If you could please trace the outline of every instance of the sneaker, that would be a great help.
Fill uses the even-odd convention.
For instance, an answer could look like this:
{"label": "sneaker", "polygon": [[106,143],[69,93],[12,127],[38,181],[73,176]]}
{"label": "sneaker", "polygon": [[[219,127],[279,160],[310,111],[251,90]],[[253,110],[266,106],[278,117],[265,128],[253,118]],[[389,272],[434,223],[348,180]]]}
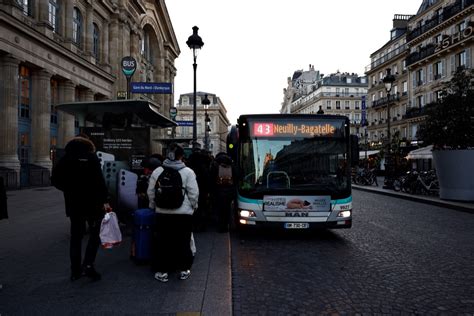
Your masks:
{"label": "sneaker", "polygon": [[185,280],[188,279],[191,273],[191,271],[190,270],[186,270],[184,271],[180,271],[179,275],[179,279],[181,280]]}
{"label": "sneaker", "polygon": [[155,279],[161,282],[168,282],[168,273],[156,272],[154,276]]}
{"label": "sneaker", "polygon": [[88,265],[84,267],[83,271],[83,275],[88,277],[92,279],[93,281],[97,281],[101,279],[101,274],[97,272],[93,266],[92,265]]}

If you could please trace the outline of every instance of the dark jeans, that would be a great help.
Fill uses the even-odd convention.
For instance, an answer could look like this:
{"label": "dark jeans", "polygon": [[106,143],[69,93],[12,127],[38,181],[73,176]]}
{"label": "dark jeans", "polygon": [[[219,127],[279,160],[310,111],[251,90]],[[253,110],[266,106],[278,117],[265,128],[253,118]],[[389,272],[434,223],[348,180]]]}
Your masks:
{"label": "dark jeans", "polygon": [[183,271],[191,268],[194,258],[190,246],[191,235],[193,222],[193,218],[191,215],[171,214],[156,214],[156,236],[154,248],[154,253],[152,263],[152,268],[154,272],[162,272]]}
{"label": "dark jeans", "polygon": [[73,273],[80,271],[81,267],[82,251],[82,240],[86,231],[86,223],[88,224],[89,230],[89,237],[82,265],[93,265],[100,243],[100,239],[99,235],[100,231],[101,217],[91,217],[74,216],[70,217],[71,226],[70,251],[71,269]]}
{"label": "dark jeans", "polygon": [[219,190],[214,193],[213,204],[213,212],[216,214],[218,227],[219,230],[224,231],[228,230],[228,227],[230,223],[231,206],[233,200],[233,196],[226,191],[219,191]]}

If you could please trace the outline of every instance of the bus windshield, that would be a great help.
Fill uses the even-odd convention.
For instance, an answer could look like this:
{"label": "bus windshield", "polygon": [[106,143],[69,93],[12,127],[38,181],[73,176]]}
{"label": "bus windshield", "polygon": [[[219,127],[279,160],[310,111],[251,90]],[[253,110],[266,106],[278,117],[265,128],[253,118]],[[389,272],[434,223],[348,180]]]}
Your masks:
{"label": "bus windshield", "polygon": [[276,191],[287,194],[303,194],[307,192],[329,192],[342,193],[350,190],[350,177],[347,159],[347,144],[343,137],[330,137],[291,138],[285,137],[266,138],[251,137],[241,141],[240,154],[240,173],[239,191],[243,194],[254,194],[272,192]]}

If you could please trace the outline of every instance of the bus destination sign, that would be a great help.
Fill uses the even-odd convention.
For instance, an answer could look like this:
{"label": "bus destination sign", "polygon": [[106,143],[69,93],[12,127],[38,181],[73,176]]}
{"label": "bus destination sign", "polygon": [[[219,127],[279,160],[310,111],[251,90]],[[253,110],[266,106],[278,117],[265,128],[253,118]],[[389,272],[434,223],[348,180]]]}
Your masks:
{"label": "bus destination sign", "polygon": [[253,137],[303,137],[326,136],[335,136],[337,126],[332,122],[312,122],[304,121],[306,122],[288,123],[264,122],[253,122],[252,124],[251,132]]}

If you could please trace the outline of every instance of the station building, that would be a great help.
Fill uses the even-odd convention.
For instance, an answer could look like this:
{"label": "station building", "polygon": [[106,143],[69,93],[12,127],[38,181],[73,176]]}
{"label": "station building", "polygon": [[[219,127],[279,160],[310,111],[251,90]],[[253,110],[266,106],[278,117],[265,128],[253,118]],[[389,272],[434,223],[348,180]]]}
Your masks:
{"label": "station building", "polygon": [[[47,184],[56,151],[64,147],[68,140],[79,132],[79,118],[55,108],[57,104],[84,101],[88,102],[121,99],[126,97],[127,81],[122,72],[121,61],[124,56],[132,56],[137,62],[137,69],[131,80],[137,82],[165,82],[173,84],[176,71],[174,63],[180,52],[164,0],[114,0],[100,0],[96,1],[78,0],[2,0],[0,7],[0,174],[5,180],[7,188]],[[148,99],[158,105],[160,113],[167,116],[174,100],[173,94],[153,95],[132,95],[132,98]],[[151,143],[152,151],[160,152],[159,143]],[[94,126],[92,122],[81,122],[86,126]],[[158,135],[164,131],[154,130]]]}

